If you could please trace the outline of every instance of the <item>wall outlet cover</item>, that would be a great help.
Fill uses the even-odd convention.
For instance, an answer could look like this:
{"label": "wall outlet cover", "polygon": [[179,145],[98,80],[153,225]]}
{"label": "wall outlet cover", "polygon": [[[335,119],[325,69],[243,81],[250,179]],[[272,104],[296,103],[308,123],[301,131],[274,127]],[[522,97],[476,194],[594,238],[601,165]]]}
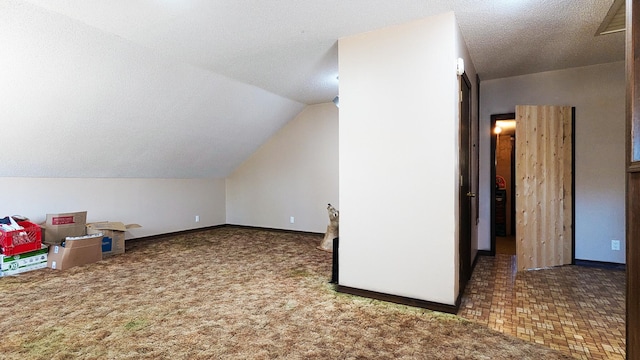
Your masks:
{"label": "wall outlet cover", "polygon": [[612,240],[611,243],[611,249],[617,251],[621,250],[620,249],[620,241],[618,240]]}

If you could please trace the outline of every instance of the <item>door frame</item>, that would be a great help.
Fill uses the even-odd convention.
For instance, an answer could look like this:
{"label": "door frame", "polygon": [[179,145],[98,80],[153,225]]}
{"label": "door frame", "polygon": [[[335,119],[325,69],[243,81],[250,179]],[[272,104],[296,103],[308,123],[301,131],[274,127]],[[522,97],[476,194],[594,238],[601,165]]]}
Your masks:
{"label": "door frame", "polygon": [[[460,136],[459,157],[462,158],[464,152],[463,147],[462,130],[462,126],[466,126],[467,138],[466,160],[467,166],[466,174],[463,174],[462,163],[459,159],[459,167],[461,179],[467,187],[464,187],[462,182],[459,187],[459,201],[458,205],[459,209],[459,220],[462,220],[463,203],[466,204],[463,209],[468,209],[468,214],[465,218],[468,222],[459,221],[458,227],[459,283],[458,299],[460,299],[471,276],[472,272],[472,237],[473,233],[472,229],[476,222],[473,218],[473,207],[471,203],[472,199],[466,194],[473,191],[472,181],[473,153],[472,127],[473,123],[472,108],[472,98],[473,90],[472,85],[466,73],[463,73],[460,79],[460,114],[459,118],[460,126]],[[463,111],[464,97],[463,87],[468,88],[466,111],[467,116],[463,118]],[[469,188],[465,192],[462,188]],[[469,229],[463,230],[465,225]]]}
{"label": "door frame", "polygon": [[625,106],[626,120],[626,248],[626,342],[626,355],[628,359],[635,359],[640,357],[640,277],[639,272],[640,264],[640,163],[634,153],[640,145],[640,119],[640,102],[638,98],[640,90],[640,59],[636,56],[640,46],[640,0],[626,0],[626,43],[625,47],[626,67],[626,102]]}

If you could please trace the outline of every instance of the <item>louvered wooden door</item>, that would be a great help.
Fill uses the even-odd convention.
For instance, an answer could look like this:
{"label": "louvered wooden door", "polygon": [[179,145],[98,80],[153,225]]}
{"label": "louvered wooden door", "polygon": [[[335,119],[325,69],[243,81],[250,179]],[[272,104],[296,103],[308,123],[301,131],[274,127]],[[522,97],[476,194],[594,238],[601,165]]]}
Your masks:
{"label": "louvered wooden door", "polygon": [[523,270],[570,264],[572,260],[572,147],[572,136],[573,108],[564,106],[516,106],[516,249],[518,270]]}

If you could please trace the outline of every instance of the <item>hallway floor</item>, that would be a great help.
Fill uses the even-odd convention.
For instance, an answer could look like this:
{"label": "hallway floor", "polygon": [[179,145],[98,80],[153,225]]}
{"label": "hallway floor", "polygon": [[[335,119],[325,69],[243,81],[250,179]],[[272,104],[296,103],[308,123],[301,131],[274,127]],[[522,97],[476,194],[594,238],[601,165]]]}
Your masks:
{"label": "hallway floor", "polygon": [[496,236],[496,254],[516,255],[516,243],[515,236],[510,235],[503,237]]}
{"label": "hallway floor", "polygon": [[458,315],[478,323],[485,324],[498,331],[562,351],[578,359],[625,359],[625,271],[577,266],[567,266],[516,273],[515,256],[498,254],[494,257],[480,256],[463,298]]}

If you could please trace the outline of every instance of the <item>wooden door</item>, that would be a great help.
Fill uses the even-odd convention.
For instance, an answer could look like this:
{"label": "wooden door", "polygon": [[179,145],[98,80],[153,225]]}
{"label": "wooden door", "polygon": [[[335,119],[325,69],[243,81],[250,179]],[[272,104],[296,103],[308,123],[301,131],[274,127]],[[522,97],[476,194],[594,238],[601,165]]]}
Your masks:
{"label": "wooden door", "polygon": [[471,254],[472,202],[475,202],[475,195],[472,191],[472,186],[471,165],[472,161],[471,140],[471,84],[466,74],[463,74],[460,81],[461,94],[460,103],[460,147],[459,160],[460,172],[459,209],[459,294],[463,293],[465,287],[468,281],[471,277],[471,266],[472,265]]}
{"label": "wooden door", "polygon": [[523,270],[570,264],[573,256],[572,227],[572,131],[573,113],[571,107],[561,106],[516,106],[516,249],[518,270]]}

